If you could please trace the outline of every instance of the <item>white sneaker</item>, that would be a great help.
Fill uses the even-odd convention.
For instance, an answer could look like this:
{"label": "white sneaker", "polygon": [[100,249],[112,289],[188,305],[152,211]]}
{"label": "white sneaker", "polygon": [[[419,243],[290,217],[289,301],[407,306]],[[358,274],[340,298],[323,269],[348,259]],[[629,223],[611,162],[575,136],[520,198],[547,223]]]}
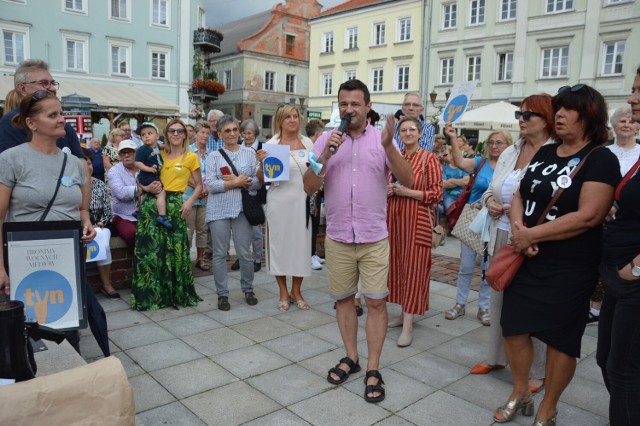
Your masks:
{"label": "white sneaker", "polygon": [[318,270],[322,269],[322,265],[320,261],[319,260],[318,256],[315,255],[311,257],[311,268],[314,270]]}

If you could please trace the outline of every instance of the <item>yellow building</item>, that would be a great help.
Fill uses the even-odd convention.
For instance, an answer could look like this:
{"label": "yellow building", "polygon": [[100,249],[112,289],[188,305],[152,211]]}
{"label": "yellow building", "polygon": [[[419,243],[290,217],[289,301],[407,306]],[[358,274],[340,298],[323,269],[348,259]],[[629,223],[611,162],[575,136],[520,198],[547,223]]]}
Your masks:
{"label": "yellow building", "polygon": [[310,20],[309,106],[310,117],[314,117],[319,113],[324,121],[331,119],[332,104],[337,103],[337,94],[340,84],[346,80],[356,78],[368,85],[373,104],[388,104],[400,107],[405,92],[420,92],[425,103],[425,91],[421,86],[421,76],[424,72],[421,51],[424,44],[423,19],[427,1],[421,0],[351,0],[327,10]]}

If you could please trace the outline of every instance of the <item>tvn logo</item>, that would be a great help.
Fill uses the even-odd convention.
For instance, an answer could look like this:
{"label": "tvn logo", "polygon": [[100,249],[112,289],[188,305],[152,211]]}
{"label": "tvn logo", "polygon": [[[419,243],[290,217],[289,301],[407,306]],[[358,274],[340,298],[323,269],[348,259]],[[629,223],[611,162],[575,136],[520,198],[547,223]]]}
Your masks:
{"label": "tvn logo", "polygon": [[61,319],[68,313],[72,303],[73,298],[73,294],[71,286],[67,279],[57,272],[48,270],[40,270],[27,275],[18,285],[16,289],[16,297],[24,302],[25,306],[25,315],[27,319],[36,319],[39,324],[43,324],[52,323]]}

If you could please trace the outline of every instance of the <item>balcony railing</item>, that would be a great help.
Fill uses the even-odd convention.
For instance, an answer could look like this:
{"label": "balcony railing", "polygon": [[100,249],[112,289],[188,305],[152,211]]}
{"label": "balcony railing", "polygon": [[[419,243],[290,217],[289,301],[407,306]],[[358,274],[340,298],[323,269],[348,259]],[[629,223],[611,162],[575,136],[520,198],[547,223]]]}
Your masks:
{"label": "balcony railing", "polygon": [[194,47],[198,47],[209,53],[216,53],[220,52],[221,48],[220,47],[223,36],[218,32],[214,30],[204,29],[199,29],[194,31],[193,41]]}

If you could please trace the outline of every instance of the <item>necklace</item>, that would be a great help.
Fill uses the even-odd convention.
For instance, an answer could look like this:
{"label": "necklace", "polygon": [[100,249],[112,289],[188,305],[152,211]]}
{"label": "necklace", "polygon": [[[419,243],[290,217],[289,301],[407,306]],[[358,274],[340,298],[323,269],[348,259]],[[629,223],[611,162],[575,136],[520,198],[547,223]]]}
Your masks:
{"label": "necklace", "polygon": [[416,155],[420,150],[420,148],[417,149],[417,150],[412,153],[408,154],[406,153],[406,149],[405,152],[404,157],[407,161],[411,161]]}

